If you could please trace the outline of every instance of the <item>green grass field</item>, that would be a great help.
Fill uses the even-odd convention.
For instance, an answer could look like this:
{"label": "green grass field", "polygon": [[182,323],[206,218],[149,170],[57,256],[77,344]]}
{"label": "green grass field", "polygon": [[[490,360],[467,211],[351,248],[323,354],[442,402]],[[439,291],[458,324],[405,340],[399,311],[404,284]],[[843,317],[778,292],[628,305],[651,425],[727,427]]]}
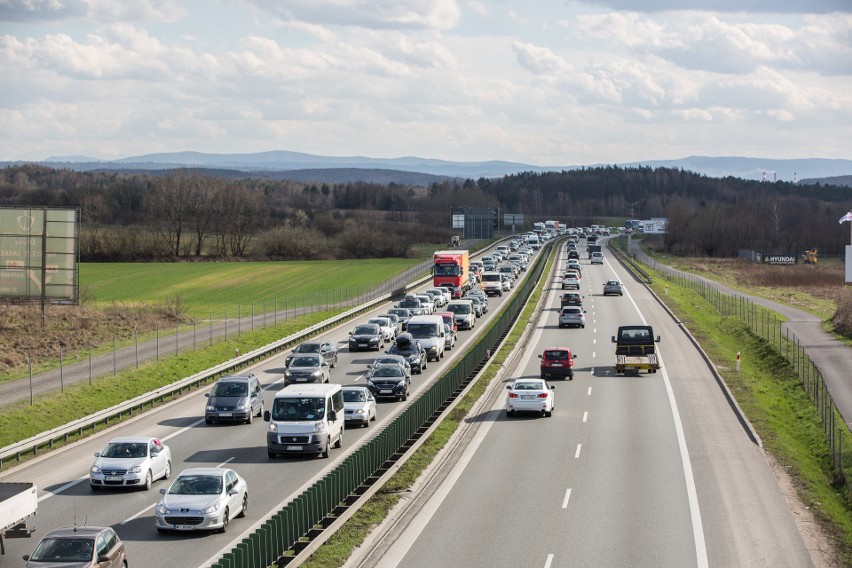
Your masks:
{"label": "green grass field", "polygon": [[81,295],[92,300],[95,306],[103,306],[115,303],[133,305],[163,303],[177,295],[188,308],[188,315],[204,316],[210,312],[220,312],[224,307],[269,301],[330,290],[369,290],[418,263],[424,259],[389,258],[385,259],[277,262],[167,263],[82,263],[80,269]]}

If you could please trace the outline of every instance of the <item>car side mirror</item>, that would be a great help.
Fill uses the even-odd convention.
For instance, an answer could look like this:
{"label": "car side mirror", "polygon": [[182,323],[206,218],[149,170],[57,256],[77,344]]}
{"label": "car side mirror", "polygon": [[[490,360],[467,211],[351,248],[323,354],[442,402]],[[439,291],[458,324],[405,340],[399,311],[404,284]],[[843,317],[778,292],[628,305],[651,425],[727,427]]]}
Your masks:
{"label": "car side mirror", "polygon": [[506,385],[506,387],[504,387],[508,390],[511,390],[511,385]]}
{"label": "car side mirror", "polygon": [[100,555],[97,560],[99,564],[103,565],[109,563],[111,559],[108,555]]}
{"label": "car side mirror", "polygon": [[655,340],[655,342],[660,342],[661,340],[661,336],[658,335]]}
{"label": "car side mirror", "polygon": [[555,390],[556,386],[555,385],[551,385],[549,386],[550,390]]}
{"label": "car side mirror", "polygon": [[353,333],[351,330],[349,333],[350,336],[354,334]]}
{"label": "car side mirror", "polygon": [[95,458],[100,457],[100,452],[95,452],[94,455]]}
{"label": "car side mirror", "polygon": [[613,336],[612,335],[611,340],[614,344],[615,343],[617,342],[616,338],[617,337]]}
{"label": "car side mirror", "polygon": [[205,397],[209,397],[208,398],[210,397],[210,393],[205,393]]}
{"label": "car side mirror", "polygon": [[263,418],[264,421],[269,422],[270,422],[271,418],[271,415],[270,411],[266,410],[268,411],[264,411]]}
{"label": "car side mirror", "polygon": [[336,411],[333,410],[329,412],[329,420],[333,422],[337,420],[337,415]]}
{"label": "car side mirror", "polygon": [[539,359],[542,359],[542,355],[540,353],[538,356]]}
{"label": "car side mirror", "polygon": [[236,489],[232,489],[228,491],[228,495],[230,496],[234,496],[238,494],[239,493]]}
{"label": "car side mirror", "polygon": [[572,358],[575,359],[577,358],[577,355],[576,354],[572,354]]}
{"label": "car side mirror", "polygon": [[164,488],[160,488],[159,493],[163,495],[167,494],[166,493],[166,489]]}

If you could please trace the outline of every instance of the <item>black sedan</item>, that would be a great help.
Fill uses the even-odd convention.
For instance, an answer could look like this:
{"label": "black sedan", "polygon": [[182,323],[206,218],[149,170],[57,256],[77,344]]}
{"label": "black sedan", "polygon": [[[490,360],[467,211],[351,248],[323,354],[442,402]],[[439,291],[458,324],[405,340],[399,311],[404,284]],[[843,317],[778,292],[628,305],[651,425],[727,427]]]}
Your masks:
{"label": "black sedan", "polygon": [[299,345],[289,354],[285,357],[285,367],[288,367],[295,356],[301,354],[318,354],[322,356],[325,361],[332,368],[336,366],[338,359],[338,350],[331,342],[323,341],[308,341]]}
{"label": "black sedan", "polygon": [[393,355],[401,355],[407,360],[413,373],[420,374],[427,366],[427,353],[420,343],[414,339],[412,335],[408,333],[404,333],[400,335],[387,353]]}
{"label": "black sedan", "polygon": [[348,345],[350,352],[361,350],[379,350],[382,346],[384,342],[381,328],[378,324],[370,323],[356,325],[358,326],[351,332]]}
{"label": "black sedan", "polygon": [[407,400],[409,394],[410,380],[406,375],[404,369],[397,365],[389,366],[381,366],[373,370],[372,374],[368,380],[367,385],[372,394],[377,398],[393,398],[397,400]]}

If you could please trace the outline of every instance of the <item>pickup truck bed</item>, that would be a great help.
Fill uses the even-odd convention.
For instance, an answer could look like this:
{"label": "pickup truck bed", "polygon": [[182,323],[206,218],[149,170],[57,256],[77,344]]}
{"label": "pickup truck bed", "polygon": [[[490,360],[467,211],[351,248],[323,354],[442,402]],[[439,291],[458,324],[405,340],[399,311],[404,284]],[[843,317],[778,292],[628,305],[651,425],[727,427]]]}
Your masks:
{"label": "pickup truck bed", "polygon": [[638,373],[646,369],[648,373],[655,373],[660,367],[656,353],[650,353],[646,355],[616,355],[616,373],[626,373],[634,371]]}

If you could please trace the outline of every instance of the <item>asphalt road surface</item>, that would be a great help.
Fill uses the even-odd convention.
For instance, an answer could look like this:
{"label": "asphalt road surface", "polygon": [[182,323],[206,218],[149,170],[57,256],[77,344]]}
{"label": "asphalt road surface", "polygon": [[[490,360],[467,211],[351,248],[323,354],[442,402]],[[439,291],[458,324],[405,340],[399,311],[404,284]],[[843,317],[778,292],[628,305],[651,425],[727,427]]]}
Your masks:
{"label": "asphalt road surface", "polygon": [[[431,568],[438,566],[493,567],[733,567],[756,566],[801,568],[814,565],[760,448],[752,441],[698,351],[650,294],[609,257],[603,266],[584,265],[582,289],[587,319],[586,329],[559,329],[557,323],[560,288],[559,275],[554,275],[543,313],[515,368],[506,373],[504,380],[539,374],[537,355],[550,346],[570,346],[578,355],[574,381],[549,381],[557,387],[554,416],[506,417],[504,384],[497,384],[469,440],[439,486],[419,489],[410,499],[410,511],[401,514],[384,539],[366,544],[367,553],[351,560],[348,566]],[[624,377],[614,374],[614,347],[610,339],[619,325],[650,323],[663,340],[659,345],[664,367],[658,373]],[[626,295],[602,297],[603,281],[615,277],[626,283]]]}

